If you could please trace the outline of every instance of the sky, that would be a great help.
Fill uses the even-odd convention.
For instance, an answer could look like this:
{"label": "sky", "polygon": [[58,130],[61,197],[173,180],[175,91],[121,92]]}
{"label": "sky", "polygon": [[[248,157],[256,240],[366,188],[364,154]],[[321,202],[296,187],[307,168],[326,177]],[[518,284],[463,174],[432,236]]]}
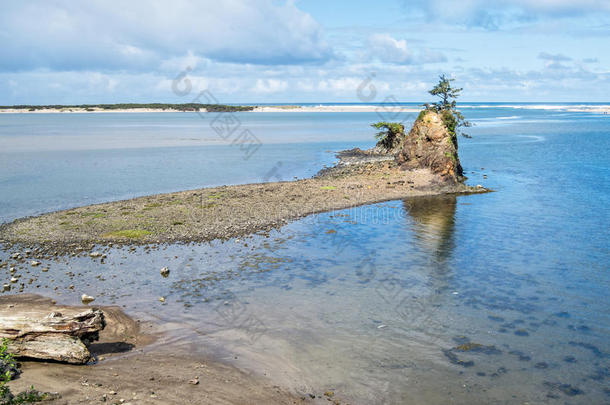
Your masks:
{"label": "sky", "polygon": [[16,2],[3,1],[0,11],[0,105],[148,102],[190,103],[204,90],[218,103],[382,102],[426,102],[432,98],[427,92],[444,73],[463,89],[462,101],[480,102],[610,102],[610,0],[221,0],[125,0],[33,0]]}

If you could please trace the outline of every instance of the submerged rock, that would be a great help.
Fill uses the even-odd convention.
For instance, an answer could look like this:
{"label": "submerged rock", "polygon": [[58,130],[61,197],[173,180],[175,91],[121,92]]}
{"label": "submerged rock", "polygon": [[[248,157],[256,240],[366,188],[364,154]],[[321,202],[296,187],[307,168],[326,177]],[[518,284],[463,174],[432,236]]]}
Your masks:
{"label": "submerged rock", "polygon": [[584,393],[580,388],[572,386],[572,385],[564,383],[552,382],[544,381],[544,385],[551,389],[557,390],[568,396],[573,396],[580,395]]}
{"label": "submerged rock", "polygon": [[469,343],[464,343],[459,345],[452,350],[455,350],[465,352],[470,352],[488,354],[500,354],[503,352],[492,345],[489,346],[471,342],[467,342]]}
{"label": "submerged rock", "polygon": [[462,360],[454,353],[449,349],[443,349],[442,351],[445,356],[452,364],[459,365],[463,367],[469,367],[474,366],[474,361],[470,360],[466,361]]}
{"label": "submerged rock", "polygon": [[403,141],[402,148],[397,157],[397,162],[403,167],[408,169],[429,168],[435,173],[440,175],[447,181],[456,183],[462,180],[463,172],[458,155],[457,136],[450,133],[446,127],[440,114],[431,110],[424,110],[420,114],[409,133]]}

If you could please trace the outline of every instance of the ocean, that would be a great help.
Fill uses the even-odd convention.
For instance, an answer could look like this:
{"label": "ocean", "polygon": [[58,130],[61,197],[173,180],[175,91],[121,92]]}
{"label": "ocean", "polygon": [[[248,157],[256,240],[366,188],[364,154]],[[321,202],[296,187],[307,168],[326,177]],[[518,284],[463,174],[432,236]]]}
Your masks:
{"label": "ocean", "polygon": [[[96,304],[121,304],[132,315],[167,323],[167,340],[178,349],[204,354],[271,379],[300,393],[331,390],[357,404],[525,403],[610,404],[610,301],[607,294],[610,286],[610,115],[504,105],[470,105],[462,112],[476,125],[468,130],[472,138],[459,138],[460,158],[470,185],[482,184],[495,190],[492,194],[408,199],[309,216],[270,233],[224,242],[163,246],[159,249],[109,249],[105,265],[84,257],[61,259],[25,291],[47,295],[65,304],[77,304],[81,293],[97,296]],[[152,194],[226,184],[287,180],[311,176],[334,161],[337,150],[374,145],[372,122],[389,118],[411,124],[417,113],[403,113],[392,117],[376,112],[312,113],[245,113],[235,113],[221,123],[211,114],[182,113],[0,114],[0,222],[61,209]],[[67,272],[78,273],[55,291],[56,281]],[[246,130],[256,147],[245,148],[239,137]],[[160,267],[171,268],[169,279],[159,278]],[[11,276],[2,268],[3,279]]]}

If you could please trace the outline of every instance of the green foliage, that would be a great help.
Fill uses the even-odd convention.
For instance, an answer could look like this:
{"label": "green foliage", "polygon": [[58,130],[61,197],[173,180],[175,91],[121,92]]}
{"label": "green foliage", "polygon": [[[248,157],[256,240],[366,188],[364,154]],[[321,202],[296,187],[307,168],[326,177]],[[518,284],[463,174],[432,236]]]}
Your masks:
{"label": "green foliage", "polygon": [[10,390],[7,384],[8,384],[17,372],[17,365],[13,355],[8,352],[8,340],[4,338],[0,344],[0,371],[3,371],[0,375],[0,405],[16,405],[41,401],[47,398],[47,394],[41,393],[32,386],[30,389],[15,395]]}
{"label": "green foliage", "polygon": [[6,405],[16,405],[43,401],[49,399],[49,394],[40,392],[35,389],[32,385],[28,390],[22,392],[14,396],[14,399]]}
{"label": "green foliage", "polygon": [[418,114],[417,120],[422,120],[427,112],[429,110],[425,109],[421,111],[420,110],[419,116]]}
{"label": "green foliage", "polygon": [[[439,76],[439,83],[428,92],[432,95],[439,97],[439,101],[430,105],[426,105],[427,109],[431,109],[439,113],[448,131],[455,138],[458,133],[465,137],[471,137],[463,132],[459,131],[459,127],[468,127],[472,126],[457,109],[457,105],[456,100],[460,95],[462,88],[454,88],[451,84],[455,79],[449,79],[444,75]],[[454,143],[457,148],[457,139],[455,139]]]}
{"label": "green foliage", "polygon": [[4,398],[6,395],[10,395],[10,391],[6,385],[12,378],[16,372],[16,362],[13,355],[8,352],[8,339],[3,339],[0,345],[0,399]]}
{"label": "green foliage", "polygon": [[400,137],[404,135],[404,125],[400,123],[390,122],[382,122],[384,121],[371,124],[371,126],[379,130],[381,130],[374,136],[378,141],[377,145],[383,147],[388,150],[393,149],[397,144],[400,138]]}

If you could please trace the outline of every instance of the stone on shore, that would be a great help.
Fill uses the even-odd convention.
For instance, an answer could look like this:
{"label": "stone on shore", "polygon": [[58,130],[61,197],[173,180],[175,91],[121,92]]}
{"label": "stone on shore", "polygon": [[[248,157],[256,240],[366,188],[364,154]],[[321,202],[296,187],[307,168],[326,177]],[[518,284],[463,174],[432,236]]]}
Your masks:
{"label": "stone on shore", "polygon": [[81,297],[81,302],[85,305],[87,305],[95,300],[95,298],[86,294],[83,294]]}

